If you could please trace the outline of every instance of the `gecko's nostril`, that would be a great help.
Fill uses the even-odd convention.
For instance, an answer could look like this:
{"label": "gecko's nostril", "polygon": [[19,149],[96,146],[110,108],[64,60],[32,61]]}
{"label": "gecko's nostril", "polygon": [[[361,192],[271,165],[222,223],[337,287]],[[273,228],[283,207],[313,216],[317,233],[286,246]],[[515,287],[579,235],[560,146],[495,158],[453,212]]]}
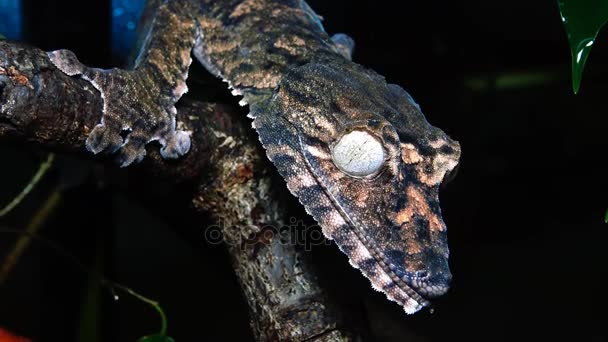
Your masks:
{"label": "gecko's nostril", "polygon": [[428,270],[419,270],[414,273],[414,276],[419,279],[423,279],[428,278],[429,274],[430,274]]}

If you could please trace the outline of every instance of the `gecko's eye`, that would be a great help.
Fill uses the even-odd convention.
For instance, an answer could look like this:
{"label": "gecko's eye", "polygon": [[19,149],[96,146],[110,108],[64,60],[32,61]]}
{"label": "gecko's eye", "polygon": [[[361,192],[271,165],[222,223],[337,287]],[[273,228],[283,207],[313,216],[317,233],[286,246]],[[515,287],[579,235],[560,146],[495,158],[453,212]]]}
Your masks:
{"label": "gecko's eye", "polygon": [[354,130],[342,136],[333,147],[331,150],[332,159],[335,165],[341,170],[351,176],[356,177],[366,177],[376,174],[383,164],[385,159],[385,151],[381,143],[378,139],[368,132],[360,130]]}

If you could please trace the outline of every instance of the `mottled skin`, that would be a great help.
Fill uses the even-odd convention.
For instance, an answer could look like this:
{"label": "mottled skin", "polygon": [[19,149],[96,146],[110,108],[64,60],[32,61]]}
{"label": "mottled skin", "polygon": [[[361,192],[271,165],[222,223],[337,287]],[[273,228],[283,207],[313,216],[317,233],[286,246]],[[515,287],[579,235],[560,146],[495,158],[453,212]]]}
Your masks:
{"label": "mottled skin", "polygon": [[[159,140],[165,157],[177,157],[187,152],[190,145],[188,133],[175,130],[175,104],[187,89],[185,83],[192,53],[213,74],[225,80],[235,95],[244,95],[240,103],[250,105],[250,116],[269,157],[285,180],[289,189],[320,224],[326,237],[333,240],[348,257],[351,264],[371,280],[372,286],[403,306],[406,312],[412,313],[429,304],[428,299],[447,292],[451,276],[448,265],[447,231],[440,212],[437,189],[445,177],[458,163],[461,148],[443,132],[429,124],[412,98],[399,86],[386,83],[383,77],[350,61],[353,43],[347,36],[337,35],[332,39],[325,33],[318,17],[303,0],[181,0],[167,0],[159,7],[133,71],[91,69],[79,63],[71,52],[63,50],[48,53],[55,64],[68,75],[81,75],[95,86],[104,98],[104,114],[102,122],[94,128],[87,142],[87,148],[96,153],[103,150],[116,151],[125,165],[143,158],[147,141]],[[332,160],[332,147],[343,135],[354,130],[365,131],[382,143],[386,159],[379,171],[367,177],[351,177],[335,166]],[[129,133],[124,141],[120,134]]]}
{"label": "mottled skin", "polygon": [[[60,50],[49,53],[50,58],[56,66],[68,75],[80,75],[91,82],[94,87],[99,90],[104,100],[104,113],[101,123],[94,127],[86,142],[86,148],[95,154],[105,150],[113,152],[119,149],[119,160],[122,166],[141,160],[145,155],[145,144],[155,140],[162,144],[161,153],[165,158],[176,158],[186,153],[190,147],[190,138],[186,132],[176,130],[175,114],[176,110],[174,105],[187,90],[186,81],[188,69],[191,62],[190,51],[193,47],[199,32],[198,25],[192,20],[183,20],[182,11],[187,11],[189,6],[177,1],[172,1],[158,8],[154,28],[155,34],[147,41],[134,69],[129,71],[118,69],[104,70],[86,67],[79,62],[71,51]],[[129,133],[124,141],[120,133]]]}

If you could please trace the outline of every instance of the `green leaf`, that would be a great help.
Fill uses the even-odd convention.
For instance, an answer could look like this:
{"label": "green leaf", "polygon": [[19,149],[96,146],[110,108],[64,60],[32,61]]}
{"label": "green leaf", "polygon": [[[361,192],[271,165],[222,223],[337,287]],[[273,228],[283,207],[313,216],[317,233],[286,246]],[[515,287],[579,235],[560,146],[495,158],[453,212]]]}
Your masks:
{"label": "green leaf", "polygon": [[593,44],[599,31],[608,19],[608,0],[558,0],[558,3],[563,23],[566,30],[570,47],[572,59],[572,78],[573,90],[575,94],[579,91],[583,70]]}
{"label": "green leaf", "polygon": [[157,334],[153,335],[145,336],[141,338],[136,342],[175,342],[173,339],[163,334]]}

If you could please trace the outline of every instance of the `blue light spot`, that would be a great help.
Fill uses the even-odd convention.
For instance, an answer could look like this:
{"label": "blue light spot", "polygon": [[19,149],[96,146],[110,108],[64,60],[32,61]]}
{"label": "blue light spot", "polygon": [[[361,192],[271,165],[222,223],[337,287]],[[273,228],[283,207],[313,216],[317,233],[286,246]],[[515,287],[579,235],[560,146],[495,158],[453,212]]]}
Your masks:
{"label": "blue light spot", "polygon": [[113,17],[118,17],[124,14],[124,8],[120,7],[113,9],[113,14],[112,12]]}
{"label": "blue light spot", "polygon": [[0,0],[0,34],[4,35],[7,38],[11,39],[16,40],[21,38],[21,24],[22,26],[21,1],[19,0]]}
{"label": "blue light spot", "polygon": [[124,57],[130,53],[132,48],[135,43],[136,35],[136,28],[142,13],[144,6],[144,0],[112,0],[112,50],[114,55]]}

